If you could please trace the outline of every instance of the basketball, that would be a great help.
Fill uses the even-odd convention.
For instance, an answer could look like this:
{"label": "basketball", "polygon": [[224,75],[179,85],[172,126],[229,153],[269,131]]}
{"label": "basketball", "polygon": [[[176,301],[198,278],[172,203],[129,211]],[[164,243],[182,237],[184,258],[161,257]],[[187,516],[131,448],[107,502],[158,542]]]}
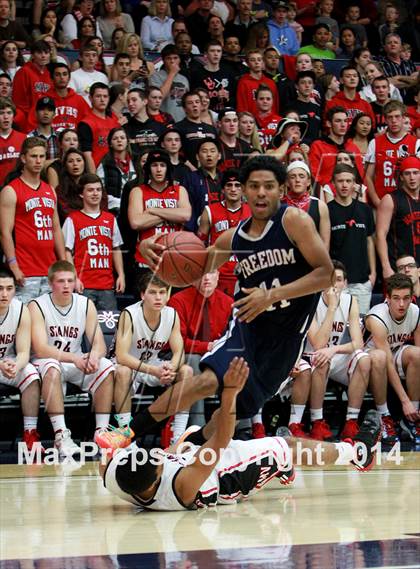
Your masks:
{"label": "basketball", "polygon": [[155,241],[167,248],[161,255],[161,261],[157,273],[160,278],[165,282],[176,287],[185,287],[202,277],[204,273],[208,255],[204,244],[195,234],[188,232],[181,231],[164,234]]}

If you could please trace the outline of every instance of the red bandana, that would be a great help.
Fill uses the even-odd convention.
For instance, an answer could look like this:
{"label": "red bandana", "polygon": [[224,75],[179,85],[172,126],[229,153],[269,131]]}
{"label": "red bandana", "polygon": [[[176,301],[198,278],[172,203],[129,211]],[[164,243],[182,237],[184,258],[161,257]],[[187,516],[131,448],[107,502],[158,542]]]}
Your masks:
{"label": "red bandana", "polygon": [[308,211],[310,203],[310,195],[307,191],[303,194],[297,194],[289,190],[284,199],[285,203],[286,203],[290,206],[296,207],[305,211]]}

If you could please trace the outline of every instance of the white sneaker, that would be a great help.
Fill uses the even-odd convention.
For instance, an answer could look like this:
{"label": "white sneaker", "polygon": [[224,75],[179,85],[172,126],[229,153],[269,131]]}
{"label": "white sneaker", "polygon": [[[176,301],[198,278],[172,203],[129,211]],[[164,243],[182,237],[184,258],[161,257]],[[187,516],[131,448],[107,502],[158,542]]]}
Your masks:
{"label": "white sneaker", "polygon": [[71,431],[68,429],[66,429],[56,433],[54,444],[54,446],[59,452],[60,458],[65,458],[72,457],[75,455],[80,455],[81,451],[80,447],[75,444],[71,437]]}

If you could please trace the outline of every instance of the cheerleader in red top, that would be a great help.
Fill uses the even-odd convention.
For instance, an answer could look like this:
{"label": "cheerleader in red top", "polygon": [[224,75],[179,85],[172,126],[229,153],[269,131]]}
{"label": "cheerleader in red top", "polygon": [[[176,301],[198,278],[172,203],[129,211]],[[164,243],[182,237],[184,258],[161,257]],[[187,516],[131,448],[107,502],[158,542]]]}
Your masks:
{"label": "cheerleader in red top", "polygon": [[[114,215],[101,209],[103,202],[103,188],[101,180],[97,175],[88,173],[83,175],[80,179],[78,187],[83,203],[82,209],[70,213],[63,226],[67,260],[74,263],[78,277],[76,287],[77,292],[82,293],[93,301],[97,309],[109,311],[118,309],[114,292],[114,285],[117,293],[123,293],[125,289],[125,278],[121,251],[122,239]],[[117,274],[116,282],[114,283],[114,269]]]}
{"label": "cheerleader in red top", "polygon": [[[228,169],[223,173],[222,182],[222,190],[225,198],[219,203],[216,202],[206,206],[200,219],[198,235],[202,240],[207,242],[211,246],[221,234],[228,229],[237,226],[241,221],[250,217],[251,213],[248,205],[242,201],[242,192],[240,183],[238,177],[238,170],[234,169]],[[237,261],[236,256],[232,255],[231,259],[224,264],[219,269],[219,277],[218,288],[233,298],[234,290],[237,279],[234,272]]]}

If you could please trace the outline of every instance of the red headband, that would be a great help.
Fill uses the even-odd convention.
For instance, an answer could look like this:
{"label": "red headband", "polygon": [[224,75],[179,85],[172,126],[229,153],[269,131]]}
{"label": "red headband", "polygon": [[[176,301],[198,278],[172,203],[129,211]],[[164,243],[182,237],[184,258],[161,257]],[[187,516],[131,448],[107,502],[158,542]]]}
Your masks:
{"label": "red headband", "polygon": [[400,164],[400,169],[399,167],[400,172],[402,172],[409,169],[420,169],[420,159],[414,156],[410,156],[404,159],[403,159],[401,163]]}

